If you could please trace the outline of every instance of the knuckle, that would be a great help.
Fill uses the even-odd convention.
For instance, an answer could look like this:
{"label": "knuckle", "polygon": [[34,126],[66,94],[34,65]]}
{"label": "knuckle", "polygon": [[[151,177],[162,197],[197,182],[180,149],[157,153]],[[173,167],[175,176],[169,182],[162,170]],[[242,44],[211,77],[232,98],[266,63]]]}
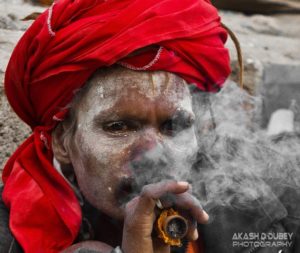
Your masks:
{"label": "knuckle", "polygon": [[124,212],[124,216],[125,220],[132,216],[132,210],[131,206],[127,204],[125,207]]}
{"label": "knuckle", "polygon": [[125,217],[129,215],[131,211],[131,208],[129,203],[128,203],[125,205],[124,212]]}
{"label": "knuckle", "polygon": [[146,185],[144,186],[143,187],[141,192],[141,196],[144,197],[150,198],[151,196],[151,186],[150,185]]}
{"label": "knuckle", "polygon": [[132,234],[136,233],[137,229],[135,223],[132,219],[126,219],[124,223],[124,232],[126,232],[128,234]]}
{"label": "knuckle", "polygon": [[185,209],[190,209],[193,203],[190,199],[188,195],[184,193],[185,194],[181,194],[179,197],[179,198],[178,202],[181,203],[179,204],[185,207]]}
{"label": "knuckle", "polygon": [[184,203],[190,207],[194,209],[197,208],[195,209],[201,208],[200,202],[195,197],[189,193],[185,193],[187,194],[184,194]]}
{"label": "knuckle", "polygon": [[170,179],[165,181],[164,180],[164,185],[168,187],[172,187],[176,186],[177,182],[178,181],[174,179]]}

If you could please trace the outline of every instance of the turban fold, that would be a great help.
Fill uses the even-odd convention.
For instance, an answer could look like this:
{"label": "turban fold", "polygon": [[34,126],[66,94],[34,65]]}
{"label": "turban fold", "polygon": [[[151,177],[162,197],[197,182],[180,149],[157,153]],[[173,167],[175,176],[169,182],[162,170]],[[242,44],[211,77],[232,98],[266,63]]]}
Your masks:
{"label": "turban fold", "polygon": [[118,64],[139,71],[148,71],[161,70],[174,73],[205,91],[218,91],[230,73],[228,50],[223,47],[228,35],[221,25],[217,11],[207,0],[61,0],[56,2],[37,19],[25,33],[17,45],[8,64],[5,77],[5,90],[9,101],[15,111],[32,129],[33,133],[17,150],[8,161],[3,172],[4,191],[3,199],[10,210],[10,229],[26,253],[39,252],[58,252],[71,244],[77,236],[81,222],[81,210],[73,190],[61,175],[53,167],[53,155],[51,147],[51,132],[58,120],[62,120],[66,106],[72,99],[75,90],[83,86],[92,73],[100,68]]}

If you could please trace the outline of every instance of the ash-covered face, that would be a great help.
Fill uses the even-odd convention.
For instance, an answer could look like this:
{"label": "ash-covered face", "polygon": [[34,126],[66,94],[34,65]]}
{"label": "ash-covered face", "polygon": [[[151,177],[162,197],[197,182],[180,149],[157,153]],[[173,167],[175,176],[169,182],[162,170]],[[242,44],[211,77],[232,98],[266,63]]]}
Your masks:
{"label": "ash-covered face", "polygon": [[[165,72],[136,72],[121,68],[116,68],[103,73],[96,73],[90,81],[91,87],[81,100],[77,107],[77,128],[68,148],[68,152],[81,192],[93,206],[114,218],[123,218],[123,204],[131,190],[131,184],[138,182],[144,184],[152,182],[157,174],[159,174],[155,181],[171,178],[180,180],[183,168],[198,150],[193,126],[194,116],[189,90],[185,81],[173,74]],[[148,179],[139,180],[139,177],[143,178],[148,173]],[[163,166],[155,160],[163,160]]]}

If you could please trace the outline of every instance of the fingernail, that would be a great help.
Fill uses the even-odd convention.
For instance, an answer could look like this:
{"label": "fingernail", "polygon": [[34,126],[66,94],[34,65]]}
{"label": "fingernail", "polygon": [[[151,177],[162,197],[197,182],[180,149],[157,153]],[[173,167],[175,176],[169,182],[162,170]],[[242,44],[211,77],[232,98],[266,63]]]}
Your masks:
{"label": "fingernail", "polygon": [[203,209],[204,218],[207,222],[209,220],[209,216]]}
{"label": "fingernail", "polygon": [[176,183],[180,186],[187,187],[189,186],[189,183],[185,181],[180,181]]}
{"label": "fingernail", "polygon": [[195,229],[192,236],[192,240],[197,240],[198,238],[198,231],[199,230]]}

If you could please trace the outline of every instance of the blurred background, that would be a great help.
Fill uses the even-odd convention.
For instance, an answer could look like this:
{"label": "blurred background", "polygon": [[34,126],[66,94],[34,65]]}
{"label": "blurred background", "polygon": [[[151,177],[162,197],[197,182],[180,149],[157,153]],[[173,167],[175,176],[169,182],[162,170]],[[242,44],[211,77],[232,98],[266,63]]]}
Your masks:
{"label": "blurred background", "polygon": [[[256,121],[260,127],[271,134],[276,134],[282,131],[289,132],[299,132],[299,123],[300,83],[300,0],[212,0],[212,2],[220,11],[223,23],[233,31],[240,41],[245,65],[244,82],[245,88],[250,94],[262,98],[261,106],[255,115]],[[23,21],[24,18],[31,14],[42,12],[51,4],[51,0],[0,0],[0,174],[6,160],[17,147],[30,133],[30,129],[22,122],[15,115],[11,110],[4,95],[3,82],[5,69],[11,53],[18,40],[32,21],[30,20]],[[227,45],[231,53],[233,71],[230,79],[238,82],[238,68],[236,51],[233,42],[229,39]]]}

